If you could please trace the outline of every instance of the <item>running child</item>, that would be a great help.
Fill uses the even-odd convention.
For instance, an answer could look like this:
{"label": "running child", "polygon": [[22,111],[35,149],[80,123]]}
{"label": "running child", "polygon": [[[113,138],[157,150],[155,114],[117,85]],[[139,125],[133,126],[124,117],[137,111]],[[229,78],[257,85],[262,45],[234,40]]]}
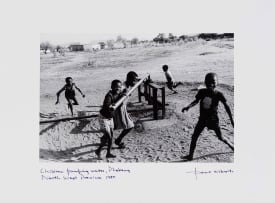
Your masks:
{"label": "running child", "polygon": [[174,92],[173,93],[173,94],[177,94],[177,91],[173,90],[179,85],[183,83],[179,82],[175,82],[175,81],[171,73],[168,69],[168,65],[163,65],[162,68],[165,74],[165,75],[167,82],[166,82],[168,89],[169,89]]}
{"label": "running child", "polygon": [[104,102],[99,114],[99,118],[100,130],[105,134],[100,138],[101,142],[99,147],[95,151],[95,153],[100,160],[101,158],[101,151],[103,147],[107,144],[107,151],[106,158],[115,158],[116,156],[112,154],[111,153],[112,144],[113,138],[114,123],[113,121],[114,111],[109,107],[113,104],[119,100],[123,94],[122,93],[122,85],[121,81],[117,80],[113,80],[111,84],[111,89],[105,96]]}
{"label": "running child", "polygon": [[77,84],[73,83],[73,79],[70,77],[68,77],[64,79],[66,83],[63,88],[62,88],[58,91],[56,95],[57,95],[57,100],[55,104],[58,104],[59,102],[59,97],[62,92],[65,91],[65,98],[67,99],[68,103],[68,107],[70,110],[73,117],[73,105],[79,105],[78,101],[77,101],[75,93],[75,89],[77,89],[81,94],[84,99],[85,96],[81,91],[76,85]]}
{"label": "running child", "polygon": [[227,139],[222,136],[221,130],[219,124],[219,120],[217,110],[218,112],[218,105],[220,100],[224,106],[227,113],[230,119],[232,125],[234,128],[234,123],[230,108],[227,103],[223,93],[215,89],[217,85],[217,73],[208,73],[205,77],[205,82],[206,88],[200,89],[197,94],[195,100],[190,104],[182,109],[182,112],[187,111],[194,106],[200,102],[200,116],[197,124],[194,130],[192,137],[189,154],[183,158],[188,160],[192,160],[196,146],[197,141],[199,136],[205,127],[209,129],[214,130],[219,140],[223,141],[226,144],[234,151],[234,147]]}

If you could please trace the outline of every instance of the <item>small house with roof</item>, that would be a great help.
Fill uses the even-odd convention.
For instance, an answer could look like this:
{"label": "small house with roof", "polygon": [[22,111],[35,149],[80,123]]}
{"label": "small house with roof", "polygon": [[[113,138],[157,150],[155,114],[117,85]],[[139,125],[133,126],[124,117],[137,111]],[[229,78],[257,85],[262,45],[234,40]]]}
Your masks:
{"label": "small house with roof", "polygon": [[84,51],[84,45],[77,44],[73,44],[68,47],[70,51]]}

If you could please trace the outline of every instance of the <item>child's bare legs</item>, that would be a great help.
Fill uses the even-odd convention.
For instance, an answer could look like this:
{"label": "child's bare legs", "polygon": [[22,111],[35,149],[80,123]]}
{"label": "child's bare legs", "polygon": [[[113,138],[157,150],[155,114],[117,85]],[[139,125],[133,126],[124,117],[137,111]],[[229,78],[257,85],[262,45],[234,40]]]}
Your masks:
{"label": "child's bare legs", "polygon": [[99,159],[100,157],[101,159],[100,154],[100,153],[102,149],[106,144],[107,142],[107,152],[106,157],[109,158],[115,158],[115,155],[111,154],[112,141],[113,136],[113,132],[112,131],[110,132],[105,132],[102,138],[100,139],[101,141],[100,145],[96,151],[95,149],[95,152]]}
{"label": "child's bare legs", "polygon": [[184,85],[183,84],[182,82],[174,82],[173,87],[174,88],[175,88],[180,85]]}
{"label": "child's bare legs", "polygon": [[195,128],[194,131],[191,142],[189,154],[189,158],[192,159],[193,159],[193,155],[195,150],[197,141],[199,136],[203,130],[205,126],[203,125],[199,122],[198,123]]}
{"label": "child's bare legs", "polygon": [[178,92],[176,91],[175,91],[173,86],[173,82],[168,82],[166,83],[168,88],[169,89],[174,92],[172,93],[175,94]]}
{"label": "child's bare legs", "polygon": [[223,137],[221,131],[220,127],[217,128],[213,130],[215,131],[215,132],[219,140],[220,140],[226,144],[234,151],[234,147],[233,146],[227,139]]}
{"label": "child's bare legs", "polygon": [[115,141],[115,144],[119,146],[121,148],[125,148],[125,146],[123,142],[121,142],[122,140],[133,128],[128,128],[130,129],[124,129]]}
{"label": "child's bare legs", "polygon": [[68,97],[66,97],[66,98],[68,102],[68,108],[70,109],[71,113],[72,117],[73,115],[73,106],[71,102],[71,99]]}
{"label": "child's bare legs", "polygon": [[113,138],[113,132],[111,129],[111,133],[107,143],[108,144],[107,147],[107,152],[106,157],[109,158],[115,158],[116,156],[112,154],[111,153],[112,144]]}
{"label": "child's bare legs", "polygon": [[[191,160],[193,159],[193,155],[195,150],[197,141],[199,136],[203,130],[205,126],[205,125],[199,121],[195,128],[192,138],[191,144],[190,147],[189,155],[184,157],[186,159]],[[222,135],[220,127],[216,127],[216,128],[212,130],[214,130],[219,140],[220,140],[226,144],[234,151],[234,148],[230,142],[225,138]]]}
{"label": "child's bare legs", "polygon": [[[73,117],[73,105],[79,105],[79,104],[76,98],[74,97],[66,97],[66,98],[68,102],[68,106],[71,112],[71,113]],[[71,101],[72,99],[73,103]]]}
{"label": "child's bare legs", "polygon": [[203,130],[205,126],[199,121],[196,126],[194,130],[194,134],[193,132],[191,143],[190,146],[189,155],[188,155],[182,158],[184,158],[190,160],[194,159],[193,158],[193,155],[195,150],[197,141],[199,136]]}
{"label": "child's bare legs", "polygon": [[72,104],[75,105],[79,105],[79,104],[76,98],[74,96],[72,99],[74,103]]}
{"label": "child's bare legs", "polygon": [[95,152],[99,159],[100,157],[100,153],[102,149],[106,144],[108,140],[108,134],[105,132],[104,134],[100,139],[101,142],[99,147],[97,147],[99,148],[95,150]]}

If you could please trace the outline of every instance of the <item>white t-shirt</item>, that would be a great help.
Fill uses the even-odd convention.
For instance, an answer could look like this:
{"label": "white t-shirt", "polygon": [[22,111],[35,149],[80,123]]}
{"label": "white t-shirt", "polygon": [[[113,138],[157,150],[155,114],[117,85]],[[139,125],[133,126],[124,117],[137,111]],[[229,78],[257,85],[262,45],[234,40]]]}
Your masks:
{"label": "white t-shirt", "polygon": [[168,69],[165,73],[165,76],[168,82],[173,82],[174,80],[174,79],[170,71]]}

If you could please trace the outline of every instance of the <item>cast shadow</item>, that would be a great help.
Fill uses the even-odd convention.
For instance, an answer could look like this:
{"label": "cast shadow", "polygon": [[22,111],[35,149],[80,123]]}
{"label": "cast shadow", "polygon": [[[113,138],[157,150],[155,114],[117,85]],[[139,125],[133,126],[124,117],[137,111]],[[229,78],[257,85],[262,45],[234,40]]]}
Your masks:
{"label": "cast shadow", "polygon": [[[94,143],[96,144],[88,144],[83,146],[75,147],[66,150],[60,151],[48,150],[44,149],[40,149],[39,154],[40,159],[47,160],[52,160],[69,159],[74,158],[85,155],[86,154],[94,153],[95,150],[91,150],[75,154],[73,152],[77,150],[82,149],[89,147],[98,147],[99,145],[99,143]],[[66,160],[65,163],[66,161],[73,162],[75,161],[73,160]]]}
{"label": "cast shadow", "polygon": [[59,122],[54,122],[54,123],[45,128],[46,129],[41,130],[39,134],[41,135],[49,130],[53,128],[59,124]]}
{"label": "cast shadow", "polygon": [[85,107],[91,108],[96,107],[102,108],[101,107],[103,106],[97,106],[89,105]]}
{"label": "cast shadow", "polygon": [[201,159],[217,155],[228,154],[232,154],[235,152],[222,152],[218,153],[214,153],[205,155],[198,157],[193,158],[193,160],[181,159],[183,160],[174,161],[169,162],[171,163],[175,163],[186,162],[190,162],[192,161]]}
{"label": "cast shadow", "polygon": [[83,120],[79,120],[79,124],[71,130],[70,134],[81,134],[79,133],[84,134],[95,133],[99,133],[102,131],[94,129],[93,130],[83,131],[83,130],[86,126],[87,125],[90,123],[90,120],[84,119]]}
{"label": "cast shadow", "polygon": [[57,113],[50,113],[48,114],[40,113],[40,118],[55,118],[57,115]]}

